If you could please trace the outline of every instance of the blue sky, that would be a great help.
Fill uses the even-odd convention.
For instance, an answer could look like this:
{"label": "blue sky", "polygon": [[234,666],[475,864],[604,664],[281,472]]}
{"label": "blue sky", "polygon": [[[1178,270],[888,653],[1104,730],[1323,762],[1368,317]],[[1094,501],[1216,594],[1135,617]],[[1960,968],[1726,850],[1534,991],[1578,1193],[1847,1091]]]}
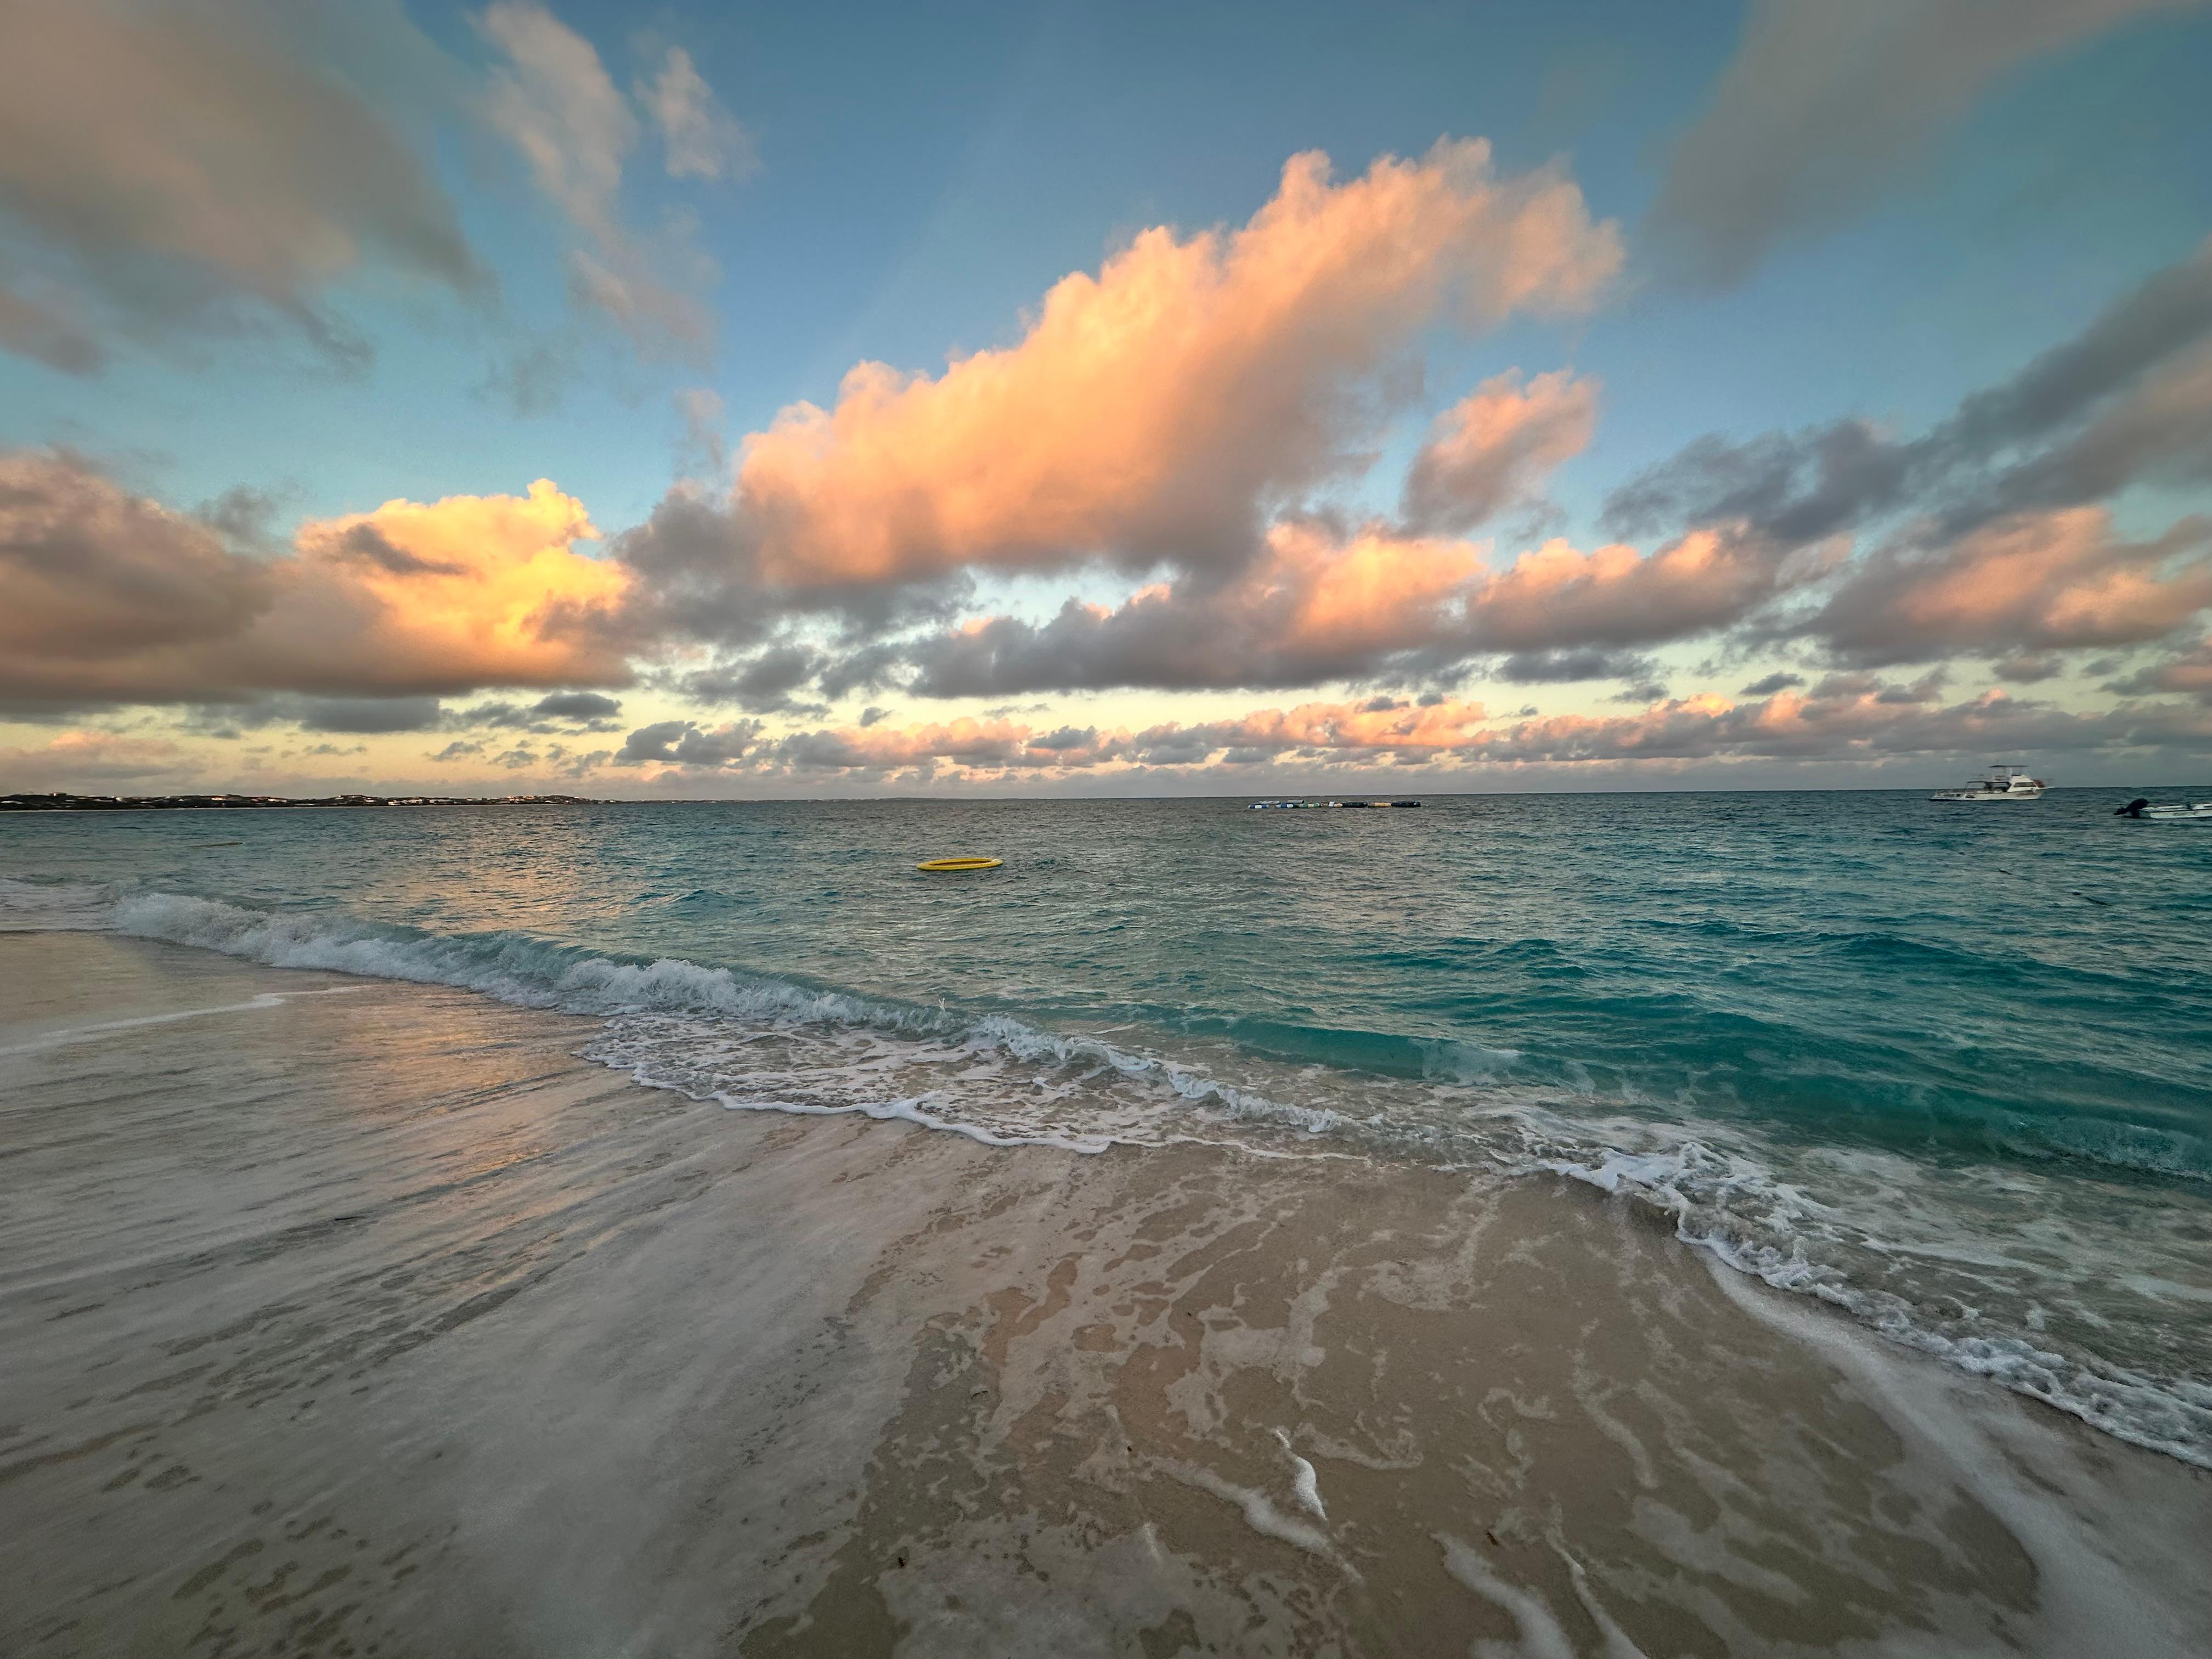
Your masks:
{"label": "blue sky", "polygon": [[[1379,410],[1335,434],[1373,465],[1273,489],[1255,512],[1386,520],[1439,415],[1494,375],[1569,370],[1595,383],[1590,429],[1502,509],[1459,529],[1494,570],[1553,535],[1585,552],[1611,538],[1613,493],[1710,433],[1739,442],[1853,420],[1903,442],[2092,326],[2163,270],[2191,268],[2212,224],[2212,14],[2201,5],[2032,0],[2007,25],[1938,27],[1972,5],[1868,6],[1824,36],[1788,5],[711,7],[381,5],[275,14],[253,2],[67,7],[39,0],[3,22],[94,87],[128,83],[134,38],[198,43],[145,55],[189,110],[197,65],[260,55],[252,86],[338,80],[416,167],[481,274],[472,284],[385,257],[336,196],[321,210],[266,202],[252,150],[211,149],[198,189],[282,235],[361,237],[289,296],[358,348],[333,353],[221,252],[193,262],[121,207],[149,176],[93,94],[0,125],[0,285],[70,313],[101,358],[96,373],[0,350],[0,450],[84,507],[105,489],[189,517],[241,485],[272,498],[253,545],[224,543],[223,558],[311,561],[315,530],[399,501],[515,495],[549,478],[605,532],[574,556],[643,572],[637,532],[675,489],[722,500],[736,567],[754,556],[737,447],[801,399],[830,407],[846,370],[867,359],[933,377],[970,351],[1018,351],[1048,290],[1162,226],[1183,239],[1260,214],[1293,154],[1325,150],[1342,186],[1383,155],[1422,158],[1440,137],[1486,138],[1501,181],[1553,171],[1620,246],[1601,294],[1469,326],[1443,306],[1316,397]],[[1265,556],[1114,543],[985,551],[886,578],[865,629],[785,565],[774,594],[738,594],[733,632],[645,624],[635,576],[620,625],[507,683],[518,657],[423,666],[444,646],[392,631],[390,673],[222,672],[20,675],[0,744],[12,787],[319,781],[407,788],[588,779],[590,793],[831,793],[913,787],[1254,788],[1420,765],[1443,787],[1917,779],[2013,737],[2074,776],[2197,775],[2207,750],[2197,539],[2140,550],[2208,505],[2202,467],[2164,455],[2060,506],[2101,524],[1985,514],[1931,540],[1935,500],[1890,499],[1811,549],[1771,545],[1743,604],[1700,611],[1678,635],[1565,620],[1542,650],[1610,650],[1609,672],[1578,681],[1512,678],[1462,583],[1395,637],[1303,684],[1280,668],[1037,687],[1000,697],[929,695],[927,638],[996,615],[1040,626],[1068,595],[1113,609],[1150,579],[1194,593]],[[1802,684],[1862,702],[1943,672],[1917,738],[1838,718],[1826,746],[1708,734],[1650,747],[1598,732],[1469,744],[1506,715],[1620,722],[1635,708],[1739,696],[1755,658]],[[1169,769],[1144,757],[1149,729],[1231,725],[1257,710],[1429,698],[1470,708],[1452,748],[1328,739]],[[2039,559],[2039,596],[1896,642],[1838,632],[1834,592],[1903,615],[1941,580],[1993,584],[1991,538],[2003,529],[2075,538]],[[689,676],[804,647],[832,667],[872,647],[890,666],[841,693],[857,669],[750,701],[688,695]],[[706,324],[689,341],[640,332],[576,293],[579,251],[661,286]],[[601,83],[627,131],[610,191],[550,187],[519,131],[553,133],[572,183],[600,160],[576,112]],[[696,76],[715,154],[678,178],[648,90],[679,54]],[[507,746],[464,715],[567,690],[598,692],[620,711]],[[965,720],[1005,727],[980,765],[921,739],[890,753],[792,738]],[[329,696],[390,700],[396,728],[333,744],[316,713]],[[2119,399],[2186,382],[2196,336],[2178,325]],[[228,106],[260,147],[299,143],[280,99],[263,109],[227,82]],[[1097,733],[1079,767],[1056,767],[1007,723]],[[1683,535],[1769,536],[1769,526],[1683,520],[1628,538],[1649,558]],[[2158,583],[2172,629],[2115,618],[2112,581]],[[1765,175],[1790,202],[1762,221],[1737,159],[1792,151]],[[1992,690],[2043,711],[2015,731],[1958,710]],[[1903,548],[1923,586],[1875,592],[1873,566]],[[212,660],[284,657],[240,637],[198,641]],[[688,434],[682,400],[714,413],[720,459]],[[0,553],[40,569],[31,531],[0,524]],[[401,631],[407,594],[346,591]],[[528,50],[600,79],[529,78]],[[1721,276],[1685,269],[1733,235],[1735,265]],[[307,166],[285,189],[349,188]],[[140,540],[114,558],[190,560]],[[243,599],[224,626],[274,628]],[[97,153],[73,173],[49,162],[70,146]]]}

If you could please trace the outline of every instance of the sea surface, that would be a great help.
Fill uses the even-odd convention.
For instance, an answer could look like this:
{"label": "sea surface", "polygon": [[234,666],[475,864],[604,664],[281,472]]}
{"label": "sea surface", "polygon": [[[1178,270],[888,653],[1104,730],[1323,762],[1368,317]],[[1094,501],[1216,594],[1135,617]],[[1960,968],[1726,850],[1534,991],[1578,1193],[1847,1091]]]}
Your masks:
{"label": "sea surface", "polygon": [[[2212,829],[2117,821],[2118,792],[2057,790],[2035,803],[1942,807],[1916,792],[1431,797],[1420,811],[1252,812],[1242,800],[653,804],[578,807],[12,815],[0,819],[0,928],[114,930],[279,966],[441,983],[600,1020],[584,1053],[647,1084],[740,1109],[897,1117],[997,1146],[1233,1145],[1256,1155],[1446,1170],[1473,1184],[1568,1176],[1648,1202],[1731,1267],[1842,1308],[1883,1334],[2201,1468],[2212,1460]],[[981,875],[924,875],[917,860],[977,853],[1006,861]]]}

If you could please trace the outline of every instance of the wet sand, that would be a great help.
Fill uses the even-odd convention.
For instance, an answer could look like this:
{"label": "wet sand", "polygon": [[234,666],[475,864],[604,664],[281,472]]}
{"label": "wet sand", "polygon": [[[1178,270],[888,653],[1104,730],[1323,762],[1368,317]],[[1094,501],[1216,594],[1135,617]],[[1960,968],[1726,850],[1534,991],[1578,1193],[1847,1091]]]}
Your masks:
{"label": "wet sand", "polygon": [[1826,1310],[1713,1269],[1657,1222],[1583,1188],[1189,1148],[1099,1155],[997,1150],[899,1123],[734,1112],[653,1091],[573,1057],[594,1024],[433,988],[258,969],[215,955],[101,935],[0,935],[0,1651],[10,1654],[1248,1655],[2201,1654],[2212,1626],[2212,1478],[1869,1338]]}

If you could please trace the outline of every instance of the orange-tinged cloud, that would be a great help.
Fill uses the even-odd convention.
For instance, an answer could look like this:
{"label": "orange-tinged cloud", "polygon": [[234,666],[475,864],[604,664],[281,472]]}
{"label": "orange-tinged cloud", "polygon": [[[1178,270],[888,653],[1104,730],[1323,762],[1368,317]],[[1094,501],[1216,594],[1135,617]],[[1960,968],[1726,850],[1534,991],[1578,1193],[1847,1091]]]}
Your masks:
{"label": "orange-tinged cloud", "polygon": [[1486,574],[1480,545],[1458,540],[1401,538],[1373,526],[1340,542],[1311,523],[1283,523],[1269,532],[1266,557],[1241,586],[1251,607],[1282,612],[1281,643],[1285,648],[1323,656],[1358,655],[1425,644],[1451,627],[1451,606]]}
{"label": "orange-tinged cloud", "polygon": [[2011,514],[1928,554],[1887,549],[1854,570],[1820,617],[1821,632],[1840,649],[1864,659],[1904,660],[1978,647],[2050,649],[2141,642],[2167,634],[2212,602],[2212,520],[2185,519],[2153,543],[2129,543],[2116,538],[2110,512],[2100,505]]}
{"label": "orange-tinged cloud", "polygon": [[1618,544],[1585,553],[1555,539],[1498,571],[1487,563],[1488,544],[1453,538],[1409,537],[1379,524],[1346,535],[1318,520],[1285,520],[1273,526],[1252,562],[1229,580],[1188,576],[1141,590],[1117,608],[1071,603],[1041,626],[1006,616],[971,622],[908,647],[917,674],[909,689],[930,696],[996,696],[1069,689],[1306,686],[1462,660],[1476,654],[1625,648],[1687,637],[1733,624],[1818,568],[1809,560],[1793,567],[1777,549],[1732,532],[1699,530],[1649,555]]}
{"label": "orange-tinged cloud", "polygon": [[1510,568],[1490,579],[1469,603],[1470,633],[1487,649],[1542,649],[1579,644],[1632,645],[1676,639],[1734,622],[1775,593],[1786,574],[1772,548],[1719,530],[1700,529],[1650,555],[1616,543],[1584,553],[1559,538],[1521,556]]}
{"label": "orange-tinged cloud", "polygon": [[1429,532],[1468,530],[1516,503],[1530,498],[1554,468],[1587,447],[1595,427],[1597,382],[1562,370],[1540,375],[1523,385],[1517,369],[1484,380],[1471,395],[1439,415],[1407,474],[1401,511],[1409,529]]}
{"label": "orange-tinged cloud", "polygon": [[0,698],[46,704],[237,701],[274,691],[373,696],[456,692],[479,687],[625,684],[631,676],[611,620],[632,578],[623,566],[587,557],[575,545],[597,535],[582,505],[541,479],[524,495],[453,496],[428,505],[393,500],[371,513],[304,524],[289,550],[270,556],[239,549],[212,524],[131,494],[73,457],[25,452],[0,458]]}
{"label": "orange-tinged cloud", "polygon": [[[301,641],[313,639],[327,672],[361,687],[402,678],[427,689],[611,683],[628,677],[620,653],[589,624],[618,605],[629,580],[623,568],[579,554],[574,544],[599,537],[582,503],[540,478],[523,495],[454,496],[426,504],[394,499],[371,513],[305,524],[299,532],[293,581],[262,633],[279,661]],[[327,624],[343,615],[359,628],[333,640]]]}
{"label": "orange-tinged cloud", "polygon": [[793,589],[914,580],[965,566],[1042,568],[1105,553],[1132,560],[1236,558],[1249,549],[1263,506],[1342,469],[1372,423],[1374,398],[1361,384],[1443,311],[1474,325],[1519,311],[1570,312],[1589,306],[1621,263],[1615,228],[1590,222],[1577,186],[1556,172],[1501,180],[1482,141],[1443,142],[1417,162],[1384,156],[1358,179],[1335,184],[1318,152],[1291,157],[1277,194],[1244,227],[1180,238],[1167,228],[1147,230],[1093,275],[1071,274],[1053,289],[1019,344],[960,359],[937,378],[864,362],[847,374],[834,410],[798,404],[744,442],[736,486],[736,521],[763,580]]}

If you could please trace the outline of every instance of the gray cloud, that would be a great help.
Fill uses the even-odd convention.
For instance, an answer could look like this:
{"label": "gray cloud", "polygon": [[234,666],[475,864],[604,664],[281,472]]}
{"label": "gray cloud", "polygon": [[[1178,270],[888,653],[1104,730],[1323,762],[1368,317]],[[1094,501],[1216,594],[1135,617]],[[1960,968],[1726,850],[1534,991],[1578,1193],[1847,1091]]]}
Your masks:
{"label": "gray cloud", "polygon": [[[0,453],[0,696],[27,702],[94,702],[127,691],[134,677],[155,681],[173,662],[210,640],[234,636],[271,605],[275,590],[261,563],[234,551],[211,526],[120,490],[78,456]],[[136,674],[109,666],[119,656],[144,665]]]}
{"label": "gray cloud", "polygon": [[1688,280],[1717,286],[1741,282],[1777,243],[1832,228],[1864,212],[1897,180],[1907,163],[2005,73],[2136,17],[2183,9],[2196,0],[1857,0],[1834,4],[1754,0],[1738,52],[1716,86],[1707,107],[1679,143],[1648,228],[1668,263]]}
{"label": "gray cloud", "polygon": [[[0,212],[28,233],[26,252],[51,287],[94,302],[101,325],[141,340],[164,341],[193,331],[233,332],[278,319],[337,361],[359,362],[368,348],[325,303],[326,291],[367,261],[463,295],[484,292],[489,281],[464,240],[452,206],[394,119],[410,107],[409,88],[441,81],[444,64],[395,5],[297,6],[230,0],[147,6],[108,0],[13,0],[0,10]],[[69,315],[17,288],[0,298],[0,343],[76,374],[96,369],[102,355],[94,319]]]}
{"label": "gray cloud", "polygon": [[64,374],[85,375],[98,372],[104,365],[106,354],[98,343],[62,305],[46,303],[0,287],[0,349],[26,356]]}
{"label": "gray cloud", "polygon": [[634,730],[608,763],[618,766],[659,763],[702,768],[723,767],[743,758],[757,747],[762,723],[749,720],[712,730],[702,728],[695,722],[682,720],[659,722]]}
{"label": "gray cloud", "polygon": [[[571,291],[576,300],[605,313],[642,349],[697,362],[711,354],[714,331],[711,315],[690,292],[714,276],[714,264],[692,245],[685,223],[677,221],[659,238],[642,237],[625,223],[619,206],[625,164],[639,137],[639,119],[588,41],[533,0],[495,0],[477,21],[499,54],[483,102],[485,118],[521,155],[539,191],[559,210],[579,235],[569,254]],[[684,55],[676,52],[651,90],[656,115],[679,117],[680,129],[668,142],[674,173],[678,155],[696,164],[720,130],[714,125],[719,108]]]}
{"label": "gray cloud", "polygon": [[1638,653],[1586,647],[1577,648],[1521,651],[1507,656],[1493,668],[1494,677],[1510,684],[1561,684],[1619,678],[1649,678],[1654,668],[1650,659]]}
{"label": "gray cloud", "polygon": [[2108,689],[2130,696],[2161,693],[2183,693],[2212,708],[2212,639],[2173,654],[2109,684]]}
{"label": "gray cloud", "polygon": [[545,718],[573,721],[587,721],[605,719],[617,714],[622,707],[619,699],[593,691],[565,691],[549,694],[532,706],[532,712]]}
{"label": "gray cloud", "polygon": [[1741,693],[1746,696],[1764,698],[1783,690],[1803,686],[1807,683],[1802,675],[1778,670],[1744,687]]}
{"label": "gray cloud", "polygon": [[1613,492],[1605,520],[1618,533],[1645,533],[1673,525],[1733,524],[1781,549],[1814,549],[1826,538],[1889,525],[1887,542],[1845,568],[1828,602],[1769,628],[1770,635],[1806,631],[1858,661],[1896,661],[1962,650],[2034,651],[2142,641],[2184,623],[2204,604],[2201,531],[2189,520],[2142,544],[2117,538],[2099,503],[2139,483],[2195,484],[2212,478],[2212,241],[2114,301],[2080,334],[2039,356],[2003,384],[1966,397],[1949,417],[1915,438],[1893,438],[1856,419],[1735,442],[1708,435]]}
{"label": "gray cloud", "polygon": [[674,683],[684,696],[701,702],[733,702],[752,713],[783,712],[797,705],[790,693],[813,678],[828,663],[814,650],[794,643],[767,647],[751,658],[678,677]]}
{"label": "gray cloud", "polygon": [[380,734],[429,730],[441,724],[441,703],[435,696],[331,699],[301,699],[284,705],[285,717],[296,720],[304,730],[344,734]]}
{"label": "gray cloud", "polygon": [[[1623,550],[1589,556],[1555,544],[1499,572],[1480,566],[1466,549],[1455,579],[1436,580],[1437,560],[1425,545],[1374,537],[1317,560],[1309,552],[1315,538],[1293,537],[1233,581],[1199,574],[1145,589],[1111,611],[1071,600],[1042,625],[1001,615],[894,646],[872,646],[872,672],[884,678],[900,660],[911,673],[905,688],[921,696],[947,697],[1123,688],[1285,690],[1346,680],[1407,681],[1461,672],[1472,659],[1503,653],[1502,676],[1513,680],[1568,680],[1632,674],[1648,680],[1650,667],[1632,651],[1735,624],[1812,572],[1793,569],[1788,550],[1743,534],[1702,533],[1639,557]],[[1390,592],[1387,611],[1370,609],[1346,620],[1330,586],[1338,562],[1364,550],[1370,556],[1364,580]]]}

